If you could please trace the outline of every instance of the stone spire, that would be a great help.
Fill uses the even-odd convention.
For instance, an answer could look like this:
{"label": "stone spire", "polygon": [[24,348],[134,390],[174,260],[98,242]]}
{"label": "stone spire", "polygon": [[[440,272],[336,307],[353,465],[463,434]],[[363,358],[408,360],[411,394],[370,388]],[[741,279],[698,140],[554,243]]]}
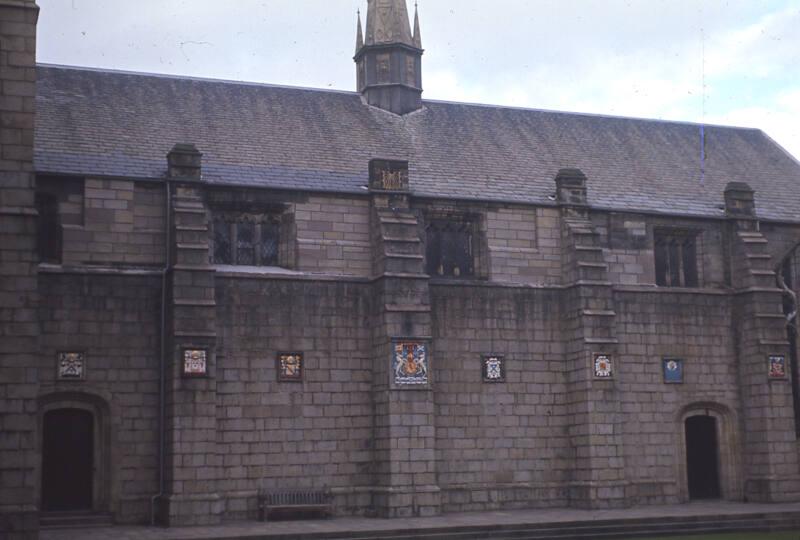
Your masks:
{"label": "stone spire", "polygon": [[402,44],[413,46],[413,42],[406,3],[406,0],[368,0],[368,5],[366,39],[366,45],[391,44]]}
{"label": "stone spire", "polygon": [[419,49],[422,49],[421,36],[420,26],[419,19],[418,6],[416,2],[415,3],[414,31],[413,36],[413,46]]}
{"label": "stone spire", "polygon": [[412,34],[406,0],[368,0],[366,31],[362,41],[360,17],[357,38],[357,51],[354,59],[357,65],[358,89],[368,104],[401,115],[417,110],[422,107],[421,58],[423,54],[418,12],[415,12],[414,34]]}
{"label": "stone spire", "polygon": [[356,50],[356,54],[363,48],[364,44],[362,25],[360,14],[360,10],[358,10],[357,15],[358,22],[357,23],[357,31]]}

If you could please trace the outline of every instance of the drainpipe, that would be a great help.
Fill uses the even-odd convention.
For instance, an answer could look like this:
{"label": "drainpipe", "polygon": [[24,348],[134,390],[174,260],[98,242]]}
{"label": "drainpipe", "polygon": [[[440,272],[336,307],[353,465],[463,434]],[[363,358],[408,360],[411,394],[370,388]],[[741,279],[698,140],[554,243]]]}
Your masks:
{"label": "drainpipe", "polygon": [[792,393],[795,427],[796,434],[800,435],[800,378],[798,374],[797,336],[798,296],[786,282],[785,274],[790,267],[790,263],[797,248],[795,248],[782,260],[775,270],[777,285],[782,289],[785,300],[783,304],[783,309],[786,319],[786,334],[789,345],[789,371],[792,387]]}
{"label": "drainpipe", "polygon": [[165,423],[166,413],[165,395],[166,391],[166,363],[168,351],[167,324],[168,276],[171,266],[171,184],[168,178],[165,182],[165,239],[164,250],[165,262],[162,271],[162,288],[160,334],[159,387],[158,442],[158,493],[151,498],[151,525],[156,525],[156,503],[163,498],[165,490],[165,473],[166,427]]}
{"label": "drainpipe", "polygon": [[797,318],[798,314],[798,301],[797,294],[787,285],[783,275],[784,267],[789,261],[794,251],[792,251],[776,268],[777,285],[782,289],[784,296],[788,298],[791,304],[791,311],[785,314],[787,321],[787,326],[792,326]]}

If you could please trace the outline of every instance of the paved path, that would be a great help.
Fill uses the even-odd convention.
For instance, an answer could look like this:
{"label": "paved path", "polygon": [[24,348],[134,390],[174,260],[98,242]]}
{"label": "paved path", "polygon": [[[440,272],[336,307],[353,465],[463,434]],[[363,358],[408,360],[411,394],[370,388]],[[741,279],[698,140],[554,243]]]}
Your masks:
{"label": "paved path", "polygon": [[101,528],[41,531],[40,540],[169,540],[240,539],[309,533],[316,534],[355,531],[410,531],[422,529],[479,526],[575,522],[589,522],[602,520],[652,518],[709,515],[728,515],[800,511],[800,503],[782,504],[752,504],[717,502],[704,502],[681,505],[642,507],[620,510],[541,509],[449,514],[437,517],[398,519],[343,518],[309,521],[290,521],[263,523],[255,522],[238,522],[218,526],[174,528],[170,529],[145,527],[118,526]]}

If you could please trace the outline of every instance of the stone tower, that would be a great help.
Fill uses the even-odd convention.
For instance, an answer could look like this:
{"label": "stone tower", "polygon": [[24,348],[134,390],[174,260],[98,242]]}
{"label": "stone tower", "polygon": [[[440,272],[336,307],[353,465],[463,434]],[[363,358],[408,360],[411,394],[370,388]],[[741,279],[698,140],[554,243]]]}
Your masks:
{"label": "stone tower", "polygon": [[401,115],[420,109],[422,92],[421,67],[422,48],[418,13],[415,13],[415,22],[413,35],[411,29],[405,0],[368,0],[366,34],[362,29],[359,15],[355,61],[357,65],[357,80],[358,88],[368,104]]}
{"label": "stone tower", "polygon": [[33,166],[34,113],[36,78],[35,57],[38,8],[34,0],[0,0],[0,113],[2,120],[0,127],[0,375],[0,432],[3,443],[0,447],[0,538],[7,540],[35,540],[38,536],[38,519],[37,456],[36,451],[38,378],[35,371],[39,358],[39,340],[37,274],[37,215]]}

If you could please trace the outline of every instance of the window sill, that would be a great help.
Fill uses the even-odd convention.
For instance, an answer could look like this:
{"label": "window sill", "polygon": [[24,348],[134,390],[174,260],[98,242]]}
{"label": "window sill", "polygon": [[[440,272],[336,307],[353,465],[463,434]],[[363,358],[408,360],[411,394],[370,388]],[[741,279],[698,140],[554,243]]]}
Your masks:
{"label": "window sill", "polygon": [[356,276],[316,273],[292,270],[280,267],[236,266],[238,265],[212,265],[212,269],[216,272],[217,276],[235,278],[266,279],[302,280],[311,281],[343,281],[364,283],[369,282],[369,278]]}
{"label": "window sill", "polygon": [[272,275],[299,276],[305,275],[305,273],[276,266],[257,266],[235,265],[226,265],[214,264],[213,269],[220,274]]}
{"label": "window sill", "polygon": [[452,277],[430,276],[430,283],[435,284],[446,284],[450,285],[461,284],[471,285],[480,284],[485,284],[489,282],[489,279],[477,276],[461,277]]}
{"label": "window sill", "polygon": [[163,274],[163,269],[159,268],[132,265],[126,266],[121,266],[78,264],[67,264],[43,262],[38,265],[38,273],[47,274],[94,274],[117,275],[159,275]]}
{"label": "window sill", "polygon": [[619,285],[615,284],[612,288],[616,291],[627,292],[641,292],[669,294],[684,294],[727,295],[731,293],[731,289],[727,288],[697,287],[688,288],[686,287],[678,287],[660,286],[652,284],[628,285]]}

